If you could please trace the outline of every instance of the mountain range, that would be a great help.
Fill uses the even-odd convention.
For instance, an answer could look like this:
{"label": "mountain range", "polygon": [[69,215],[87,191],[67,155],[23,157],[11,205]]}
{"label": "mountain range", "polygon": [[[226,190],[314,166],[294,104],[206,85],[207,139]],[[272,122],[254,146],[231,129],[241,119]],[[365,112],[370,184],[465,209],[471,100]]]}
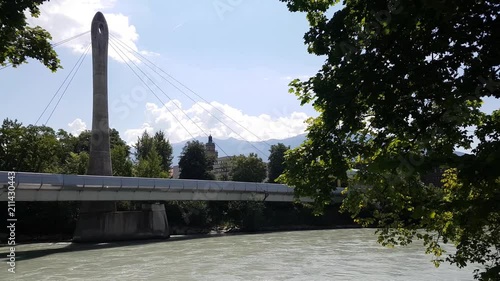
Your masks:
{"label": "mountain range", "polygon": [[[269,152],[271,145],[282,143],[293,148],[297,147],[304,142],[306,138],[306,134],[301,134],[296,136],[284,139],[273,139],[265,141],[249,142],[251,141],[239,140],[234,138],[220,139],[213,138],[213,142],[216,144],[216,148],[219,157],[238,155],[242,154],[247,155],[252,152],[257,154],[264,162],[268,162]],[[193,139],[172,144],[173,154],[173,165],[177,165],[183,148],[188,141],[192,141]],[[204,143],[208,142],[208,137],[199,137],[194,139]],[[459,151],[454,151],[459,157],[467,153]],[[132,155],[136,150],[132,147],[131,149]]]}
{"label": "mountain range", "polygon": [[[268,162],[269,152],[271,145],[282,143],[293,148],[299,146],[306,138],[306,134],[303,134],[284,139],[273,139],[265,141],[249,142],[251,141],[239,140],[234,138],[220,139],[213,138],[213,142],[216,144],[216,148],[219,157],[238,155],[242,154],[247,155],[252,152],[257,154],[264,162]],[[177,143],[172,143],[173,153],[173,165],[177,165],[182,149],[189,140]],[[195,139],[205,144],[209,139],[206,137],[199,137]]]}

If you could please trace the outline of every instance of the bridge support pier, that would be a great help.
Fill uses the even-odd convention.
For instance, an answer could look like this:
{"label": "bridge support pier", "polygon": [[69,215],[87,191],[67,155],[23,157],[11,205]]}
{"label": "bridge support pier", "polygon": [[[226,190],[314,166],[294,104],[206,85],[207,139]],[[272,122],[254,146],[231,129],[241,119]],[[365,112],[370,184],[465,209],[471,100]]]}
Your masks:
{"label": "bridge support pier", "polygon": [[[94,242],[124,240],[159,238],[169,238],[168,222],[164,206],[159,204],[144,204],[141,211],[117,212],[115,206],[115,202],[105,201],[93,201],[91,202],[83,202],[80,206],[80,214],[74,234],[73,241],[78,242]],[[101,12],[97,12],[92,21],[91,32],[93,75],[93,100],[92,133],[90,148],[89,164],[87,174],[92,175],[113,176],[110,152],[110,141],[108,107],[107,67],[109,32],[105,18]]]}
{"label": "bridge support pier", "polygon": [[[150,239],[164,239],[169,238],[170,234],[166,212],[163,204],[142,204],[142,211],[127,211],[119,212],[112,210],[106,210],[97,208],[93,210],[81,210],[80,215],[74,235],[73,242],[99,242],[125,240]],[[87,202],[87,207],[90,203],[97,206],[99,202]],[[110,206],[109,202],[103,202],[102,206]]]}

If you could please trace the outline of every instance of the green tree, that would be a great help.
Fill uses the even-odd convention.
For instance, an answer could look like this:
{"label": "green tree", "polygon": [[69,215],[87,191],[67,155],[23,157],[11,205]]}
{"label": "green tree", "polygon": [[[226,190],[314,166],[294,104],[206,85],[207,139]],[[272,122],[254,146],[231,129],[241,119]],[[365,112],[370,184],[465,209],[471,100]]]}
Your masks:
{"label": "green tree", "polygon": [[218,176],[216,180],[221,181],[230,181],[231,179],[230,170],[231,172],[232,166],[232,162],[231,160],[229,161],[221,161],[219,165],[219,171]]}
{"label": "green tree", "polygon": [[135,145],[134,146],[136,150],[135,155],[137,159],[144,158],[148,155],[150,151],[154,149],[154,144],[155,142],[152,136],[150,136],[148,132],[144,131],[142,135],[138,139]]}
{"label": "green tree", "polygon": [[252,182],[262,182],[266,177],[266,173],[267,167],[265,163],[254,153],[250,153],[249,156],[240,155],[235,157],[232,159],[233,163],[231,173],[231,177],[233,181]]}
{"label": "green tree", "polygon": [[285,153],[291,148],[286,146],[282,143],[280,143],[271,146],[270,151],[268,169],[268,182],[275,183],[277,178],[282,174],[285,168],[285,163],[284,165],[285,157]]}
{"label": "green tree", "polygon": [[38,17],[40,14],[39,6],[46,0],[21,0],[17,1],[1,0],[0,5],[0,65],[4,66],[10,64],[15,67],[23,63],[26,63],[28,58],[33,58],[43,63],[46,67],[55,72],[59,68],[61,68],[59,59],[50,42],[51,36],[47,31],[39,26],[33,27],[28,26],[26,14],[30,14],[33,17]]}
{"label": "green tree", "polygon": [[[90,148],[91,134],[92,136],[91,130],[85,130],[78,135],[73,151],[76,153],[85,152],[90,153]],[[116,147],[121,146],[125,147],[127,157],[131,156],[130,155],[130,147],[126,143],[120,136],[118,131],[114,128],[110,128],[110,150]]]}
{"label": "green tree", "polygon": [[90,147],[91,131],[89,130],[85,130],[78,135],[77,139],[78,139],[75,145],[74,150],[75,153],[85,152],[90,153]]}
{"label": "green tree", "polygon": [[172,162],[172,147],[169,142],[166,138],[163,132],[159,131],[152,136],[148,134],[145,130],[142,135],[138,139],[134,146],[136,149],[136,153],[135,151],[136,158],[140,160],[158,156],[160,161],[160,167],[163,172],[167,174],[169,173]]}
{"label": "green tree", "polygon": [[138,162],[136,167],[136,171],[135,175],[139,177],[158,178],[167,178],[168,176],[167,172],[163,170],[161,163],[161,158],[158,154],[154,145],[145,157],[138,158]]}
{"label": "green tree", "polygon": [[75,150],[75,148],[78,142],[78,138],[69,133],[62,129],[59,129],[56,134],[56,137],[59,143],[59,147],[60,147],[58,156],[59,160],[59,164],[63,169],[66,162],[71,156],[70,153],[74,153],[78,154]]}
{"label": "green tree", "polygon": [[89,154],[85,152],[75,153],[70,151],[68,157],[66,157],[65,162],[62,166],[61,173],[65,174],[69,174],[84,175],[86,174],[89,161]]}
{"label": "green tree", "polygon": [[2,125],[0,129],[0,170],[7,171],[19,171],[19,167],[21,166],[20,160],[20,156],[22,152],[23,148],[22,143],[24,132],[25,134],[25,128],[16,120],[4,119]]}
{"label": "green tree", "polygon": [[133,163],[130,157],[130,146],[128,146],[124,140],[120,137],[119,133],[116,129],[112,128],[110,130],[110,150],[113,172],[113,176],[125,176],[129,177],[133,175]]}
{"label": "green tree", "polygon": [[[130,148],[120,136],[118,131],[112,127],[110,130],[110,151],[113,170],[113,176],[132,176],[132,172],[133,164],[130,158]],[[69,134],[63,130],[58,131],[58,137],[62,147],[62,157],[64,162],[64,157],[69,156],[69,151],[79,155],[86,152],[87,156],[90,152],[91,130],[86,130],[82,132],[76,137],[71,134]]]}
{"label": "green tree", "polygon": [[161,158],[161,165],[164,171],[169,171],[172,165],[173,154],[172,147],[169,141],[166,137],[163,131],[160,131],[156,132],[153,138],[155,143],[155,146],[158,153]]}
{"label": "green tree", "polygon": [[32,172],[57,172],[59,160],[58,157],[60,147],[54,130],[45,126],[36,126],[30,125],[26,127],[16,121],[5,119],[0,130],[0,169],[5,170]]}
{"label": "green tree", "polygon": [[114,176],[122,176],[131,177],[133,174],[133,164],[129,156],[129,149],[127,145],[122,145],[120,146],[116,146],[111,149],[111,157],[113,173]]}
{"label": "green tree", "polygon": [[209,157],[206,155],[205,148],[204,144],[196,140],[185,143],[187,144],[184,146],[180,156],[179,165],[180,173],[179,178],[184,179],[190,179],[211,180],[215,179],[213,173],[211,173],[212,167]]}
{"label": "green tree", "polygon": [[[334,0],[318,1],[281,0],[287,3],[290,10],[306,12],[311,27],[304,37],[310,53],[327,57],[325,63],[316,75],[305,81],[293,80],[290,85],[302,104],[311,103],[319,113],[319,117],[308,120],[308,139],[299,147],[287,153],[286,170],[280,179],[294,187],[297,195],[314,197],[318,211],[330,202],[336,179],[346,180],[348,169],[362,167],[349,189],[342,208],[348,211],[363,225],[379,226],[379,241],[385,244],[407,244],[416,238],[423,239],[428,251],[436,256],[436,263],[445,260],[462,267],[469,263],[484,264],[484,270],[475,276],[484,280],[498,280],[500,271],[500,171],[497,167],[500,163],[500,110],[495,110],[490,114],[479,111],[484,97],[500,98],[499,75],[500,56],[498,51],[500,6],[497,1],[416,1],[404,0],[344,1],[344,6],[330,17],[329,8],[339,2]],[[426,184],[421,177],[437,170],[445,170],[442,188]],[[454,154],[455,147],[470,149],[475,136],[478,142],[471,154],[461,157]],[[446,258],[439,244],[453,242],[456,246],[456,253],[447,253]],[[428,230],[424,235],[419,229]]]}
{"label": "green tree", "polygon": [[112,128],[110,130],[110,149],[112,149],[119,146],[125,148],[127,157],[130,155],[130,148],[126,143],[120,136],[118,131],[116,129]]}

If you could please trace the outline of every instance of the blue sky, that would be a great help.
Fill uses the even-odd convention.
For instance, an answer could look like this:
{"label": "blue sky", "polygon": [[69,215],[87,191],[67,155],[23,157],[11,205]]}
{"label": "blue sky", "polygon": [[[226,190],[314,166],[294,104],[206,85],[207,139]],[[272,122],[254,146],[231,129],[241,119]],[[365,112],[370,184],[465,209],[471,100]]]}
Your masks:
{"label": "blue sky", "polygon": [[[204,98],[209,104],[188,92],[194,102],[153,73],[142,63],[136,62],[160,87],[173,101],[164,96],[159,90],[154,91],[163,101],[157,100],[110,47],[109,72],[109,85],[110,125],[118,129],[127,142],[133,142],[142,131],[164,130],[173,143],[209,133],[218,138],[232,137],[249,140],[281,139],[303,133],[306,127],[303,120],[317,114],[310,105],[301,106],[294,95],[288,93],[288,84],[292,78],[305,78],[316,73],[325,59],[309,54],[303,42],[303,36],[309,27],[304,14],[288,12],[285,4],[277,0],[237,0],[173,1],[91,0],[85,1],[53,0],[42,6],[42,16],[31,23],[40,25],[50,31],[57,42],[89,30],[92,18],[98,9],[105,14],[111,32]],[[91,38],[88,34],[56,48],[64,68],[53,74],[35,60],[19,67],[1,70],[0,74],[2,106],[0,118],[17,119],[25,124],[34,123],[77,61]],[[76,133],[91,126],[92,81],[90,55],[87,55],[80,69],[47,125]],[[500,107],[498,100],[486,99],[483,108],[487,113]],[[54,101],[39,123],[45,123],[55,103]]]}
{"label": "blue sky", "polygon": [[[137,63],[171,98],[178,101],[178,108],[159,91],[154,91],[193,135],[204,135],[208,132],[218,138],[233,137],[251,140],[289,137],[304,132],[304,118],[317,115],[310,106],[301,106],[294,95],[288,93],[288,84],[291,78],[304,77],[315,74],[322,64],[323,58],[308,54],[302,37],[309,27],[304,14],[290,13],[285,4],[278,1],[236,1],[232,0],[198,1],[85,1],[85,4],[61,0],[54,0],[42,6],[42,16],[32,22],[46,28],[54,35],[54,43],[90,29],[90,23],[95,12],[100,9],[107,18],[110,30],[128,45],[139,51],[161,68],[193,90],[211,104],[195,103],[154,74],[143,64]],[[173,142],[191,138],[164,107],[123,62],[118,62],[110,46],[109,82],[110,124],[121,132],[122,136],[132,142],[142,130],[166,130]],[[77,61],[91,37],[87,35],[56,48],[65,69],[52,73],[35,60],[16,68],[3,69],[1,73],[3,108],[0,112],[0,118],[17,119],[26,124],[34,123]],[[91,127],[91,105],[92,99],[90,55],[87,55],[80,69],[47,125],[72,131]],[[219,110],[210,112],[232,128],[227,129],[203,110],[214,106]],[[219,109],[247,128],[251,133],[220,114]],[[39,123],[44,123],[55,103],[54,101]],[[186,112],[198,125],[192,124],[179,108]],[[198,102],[199,98],[190,94]]]}

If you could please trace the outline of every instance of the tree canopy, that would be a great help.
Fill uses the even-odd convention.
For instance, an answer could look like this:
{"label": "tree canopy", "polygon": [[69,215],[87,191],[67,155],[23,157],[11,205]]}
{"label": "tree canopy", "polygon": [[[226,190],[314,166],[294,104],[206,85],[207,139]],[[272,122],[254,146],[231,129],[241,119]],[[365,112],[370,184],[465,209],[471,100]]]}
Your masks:
{"label": "tree canopy", "polygon": [[61,67],[57,54],[53,48],[50,42],[52,38],[49,32],[39,26],[34,27],[28,26],[26,15],[26,11],[33,17],[38,17],[40,14],[39,6],[47,0],[20,0],[16,1],[4,0],[0,0],[0,65],[5,66],[9,63],[14,67],[27,62],[28,57],[38,60],[51,70],[54,71]]}
{"label": "tree canopy", "polygon": [[[470,263],[482,264],[485,268],[475,276],[484,280],[498,280],[500,272],[500,143],[500,111],[482,112],[480,108],[485,97],[500,99],[499,75],[500,7],[497,1],[439,1],[381,0],[367,1],[345,0],[343,6],[331,16],[330,8],[339,2],[332,0],[318,1],[282,0],[292,12],[306,12],[310,27],[304,39],[310,53],[325,56],[325,62],[317,74],[306,81],[294,80],[289,85],[302,104],[311,103],[319,113],[318,117],[309,119],[307,140],[299,147],[287,153],[285,174],[279,179],[295,188],[297,196],[312,196],[319,211],[330,202],[336,179],[346,180],[349,168],[361,168],[349,188],[343,206],[360,224],[380,227],[379,241],[388,245],[410,243],[414,238],[423,239],[428,251],[436,256],[436,263],[445,260],[462,267]],[[436,187],[425,181],[425,176],[438,171],[443,182]],[[455,242],[457,252],[444,254],[440,243]],[[457,149],[470,149],[471,153],[461,157],[453,152]],[[419,229],[428,230],[424,235]]]}
{"label": "tree canopy", "polygon": [[172,160],[172,147],[163,132],[159,131],[152,136],[145,131],[138,139],[134,146],[136,150],[135,155],[138,161],[136,171],[137,176],[146,177],[160,177],[164,178],[169,176]]}
{"label": "tree canopy", "polygon": [[184,179],[189,179],[212,180],[216,178],[212,172],[213,167],[212,161],[206,153],[204,144],[199,141],[194,140],[186,143],[181,154],[179,162],[179,169],[180,171],[179,178]]}
{"label": "tree canopy", "polygon": [[161,166],[165,171],[169,171],[172,165],[173,156],[173,152],[172,147],[169,141],[166,137],[163,131],[157,131],[153,137],[155,142],[156,149],[161,159]]}
{"label": "tree canopy", "polygon": [[255,153],[251,153],[247,156],[243,155],[236,156],[230,160],[234,163],[232,163],[231,176],[232,181],[252,182],[262,182],[266,177],[266,173],[267,167],[265,163]]}
{"label": "tree canopy", "polygon": [[[25,126],[16,120],[5,119],[0,128],[0,170],[11,171],[74,174],[86,174],[89,158],[89,151],[90,131],[83,131],[79,136],[75,136],[61,129],[57,131],[47,126],[37,126],[31,125]],[[132,162],[130,158],[130,148],[121,138],[115,129],[110,129],[111,157],[113,168],[113,174],[116,176],[132,176]]]}
{"label": "tree canopy", "polygon": [[161,163],[161,159],[156,149],[156,145],[153,145],[152,150],[148,152],[148,154],[144,157],[139,158],[136,168],[136,176],[142,177],[155,178],[168,178],[168,171],[163,170]]}
{"label": "tree canopy", "polygon": [[282,174],[285,168],[285,163],[284,165],[285,157],[285,153],[291,148],[286,146],[282,143],[280,143],[271,146],[270,151],[268,169],[268,182],[275,183],[277,178]]}

